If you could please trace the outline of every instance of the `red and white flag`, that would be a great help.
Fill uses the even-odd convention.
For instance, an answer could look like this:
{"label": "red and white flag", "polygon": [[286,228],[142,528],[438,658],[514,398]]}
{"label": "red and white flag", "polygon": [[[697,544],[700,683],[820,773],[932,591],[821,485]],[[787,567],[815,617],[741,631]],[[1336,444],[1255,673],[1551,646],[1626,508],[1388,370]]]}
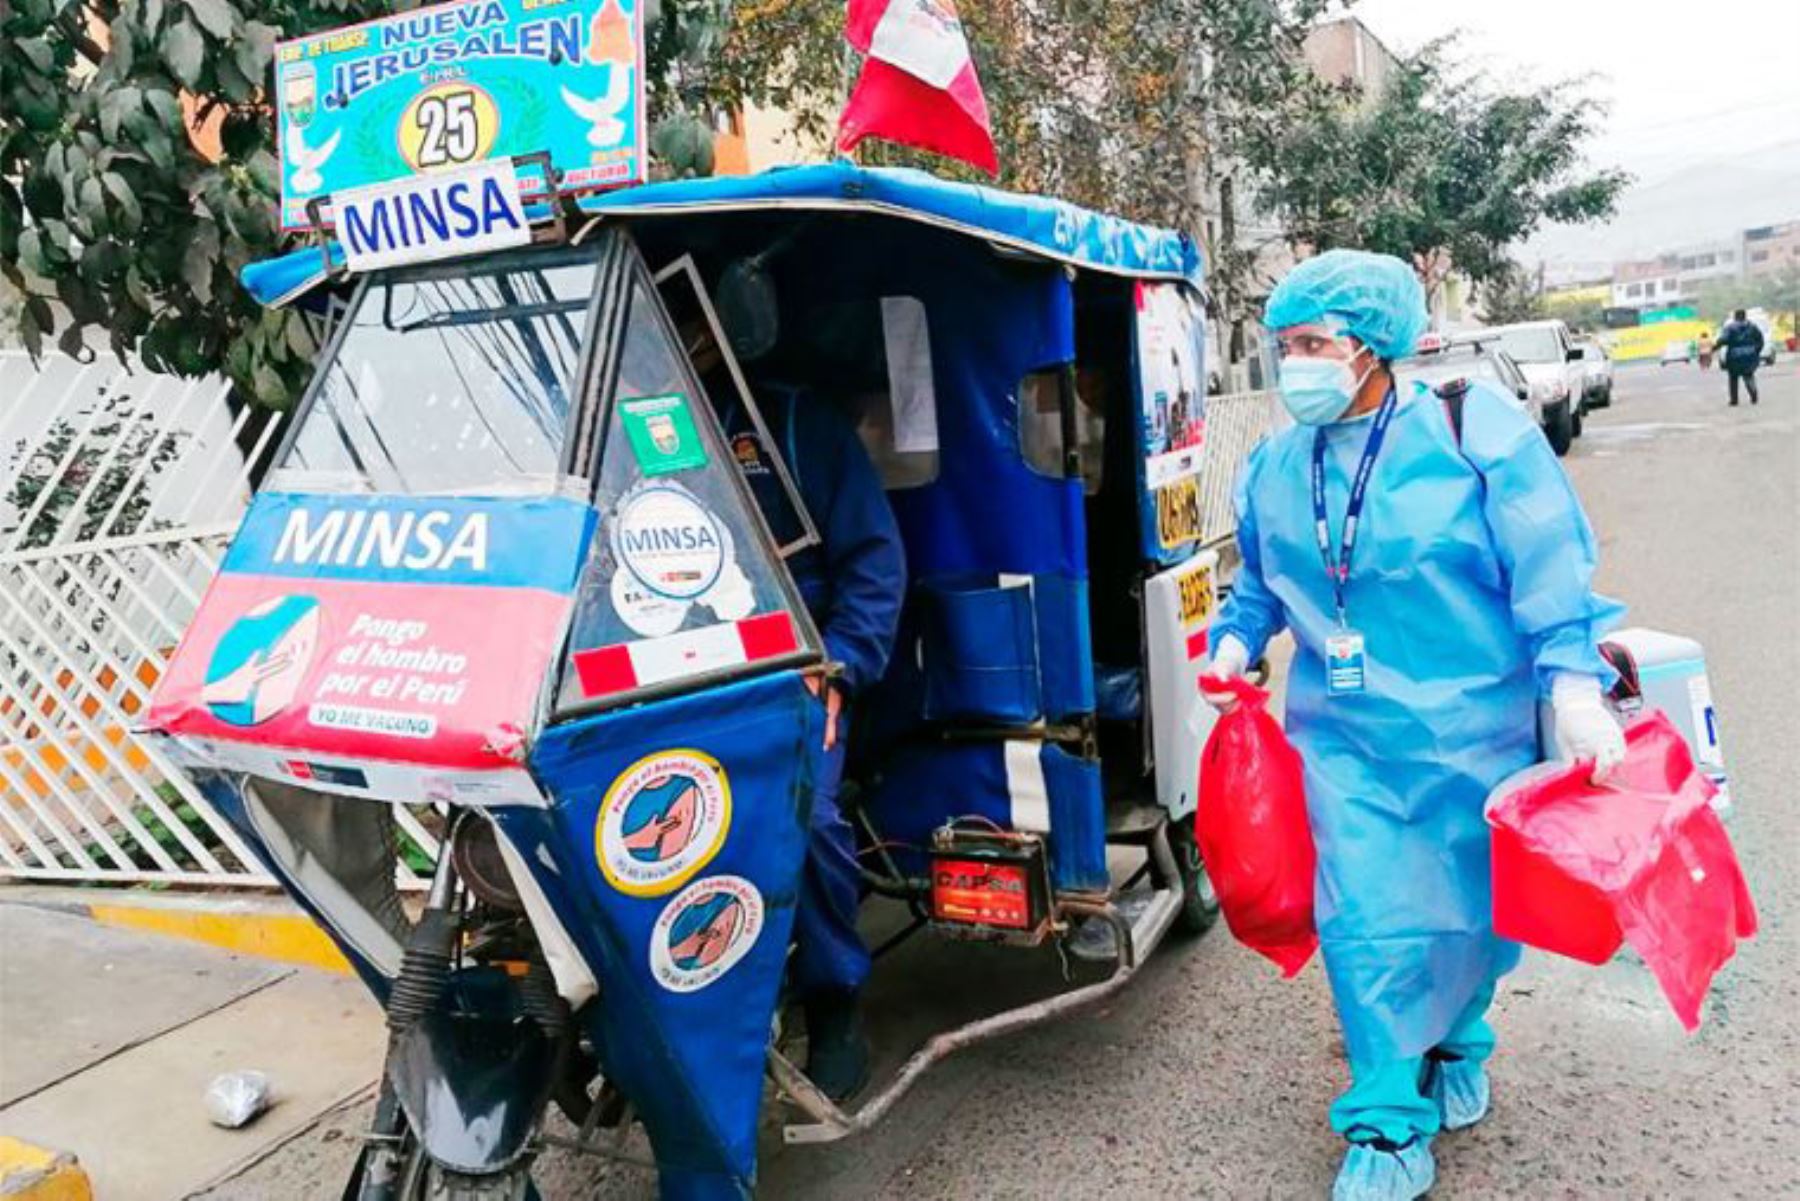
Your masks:
{"label": "red and white flag", "polygon": [[840,119],[838,147],[848,153],[865,137],[876,136],[964,161],[997,177],[998,163],[986,103],[953,0],[848,0],[846,40],[868,57]]}

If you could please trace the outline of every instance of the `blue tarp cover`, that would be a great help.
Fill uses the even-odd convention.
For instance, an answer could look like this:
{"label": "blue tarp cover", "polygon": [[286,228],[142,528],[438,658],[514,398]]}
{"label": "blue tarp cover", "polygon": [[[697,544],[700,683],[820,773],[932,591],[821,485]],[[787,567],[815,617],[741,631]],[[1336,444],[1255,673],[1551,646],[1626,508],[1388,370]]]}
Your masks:
{"label": "blue tarp cover", "polygon": [[[657,183],[584,197],[578,203],[583,211],[599,215],[635,216],[706,211],[840,211],[882,214],[933,225],[1083,268],[1126,276],[1201,281],[1202,265],[1197,247],[1184,235],[1095,212],[1056,199],[943,180],[917,169],[863,168],[843,160],[825,164],[776,168],[756,174]],[[323,280],[323,262],[316,246],[246,266],[242,283],[261,304],[286,304]]]}

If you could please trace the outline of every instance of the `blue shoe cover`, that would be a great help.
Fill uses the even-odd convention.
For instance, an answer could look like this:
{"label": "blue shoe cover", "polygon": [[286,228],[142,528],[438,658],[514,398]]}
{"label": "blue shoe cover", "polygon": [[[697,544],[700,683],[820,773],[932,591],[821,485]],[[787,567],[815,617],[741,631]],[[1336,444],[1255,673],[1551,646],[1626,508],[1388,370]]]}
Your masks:
{"label": "blue shoe cover", "polygon": [[1401,1146],[1380,1141],[1351,1143],[1333,1187],[1332,1201],[1412,1201],[1425,1195],[1435,1183],[1435,1162],[1427,1139],[1416,1138]]}
{"label": "blue shoe cover", "polygon": [[1446,1130],[1461,1130],[1479,1123],[1489,1112],[1491,1097],[1489,1077],[1482,1063],[1464,1059],[1446,1059],[1434,1063],[1432,1090],[1440,1112],[1442,1127]]}

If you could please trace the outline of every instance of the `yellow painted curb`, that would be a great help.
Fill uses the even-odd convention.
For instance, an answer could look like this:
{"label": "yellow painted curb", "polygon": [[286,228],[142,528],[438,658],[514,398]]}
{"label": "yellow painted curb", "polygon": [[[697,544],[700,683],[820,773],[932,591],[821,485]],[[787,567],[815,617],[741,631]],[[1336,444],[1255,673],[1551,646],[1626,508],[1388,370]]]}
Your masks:
{"label": "yellow painted curb", "polygon": [[182,938],[265,959],[345,973],[352,971],[348,961],[315,922],[305,914],[89,903],[89,917],[103,924]]}
{"label": "yellow painted curb", "polygon": [[72,1154],[47,1150],[0,1134],[0,1197],[10,1201],[92,1201],[93,1195],[88,1176]]}

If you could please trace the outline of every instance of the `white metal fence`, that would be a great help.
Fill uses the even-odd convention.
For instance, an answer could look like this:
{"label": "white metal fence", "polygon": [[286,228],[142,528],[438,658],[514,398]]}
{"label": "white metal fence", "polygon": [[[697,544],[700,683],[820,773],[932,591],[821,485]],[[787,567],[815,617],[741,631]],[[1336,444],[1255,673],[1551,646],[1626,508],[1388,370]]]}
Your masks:
{"label": "white metal fence", "polygon": [[[248,501],[253,473],[274,453],[281,419],[230,405],[225,383],[129,372],[107,355],[87,364],[55,356],[36,366],[22,353],[0,351],[0,877],[61,881],[272,884],[242,841],[152,743],[131,734],[213,574]],[[402,827],[428,857],[437,845],[411,814],[401,814]]]}
{"label": "white metal fence", "polygon": [[0,354],[0,665],[0,873],[38,879],[196,882],[263,878],[259,865],[193,787],[130,732],[217,563],[247,496],[250,466],[269,450],[278,423],[268,422],[248,457],[236,445],[250,413],[230,414],[222,383],[126,374],[116,360],[49,358],[39,370],[21,353]]}
{"label": "white metal fence", "polygon": [[1278,400],[1274,391],[1258,391],[1208,397],[1206,409],[1206,431],[1199,482],[1203,545],[1214,545],[1232,537],[1237,526],[1232,496],[1239,471],[1249,452],[1272,428]]}

